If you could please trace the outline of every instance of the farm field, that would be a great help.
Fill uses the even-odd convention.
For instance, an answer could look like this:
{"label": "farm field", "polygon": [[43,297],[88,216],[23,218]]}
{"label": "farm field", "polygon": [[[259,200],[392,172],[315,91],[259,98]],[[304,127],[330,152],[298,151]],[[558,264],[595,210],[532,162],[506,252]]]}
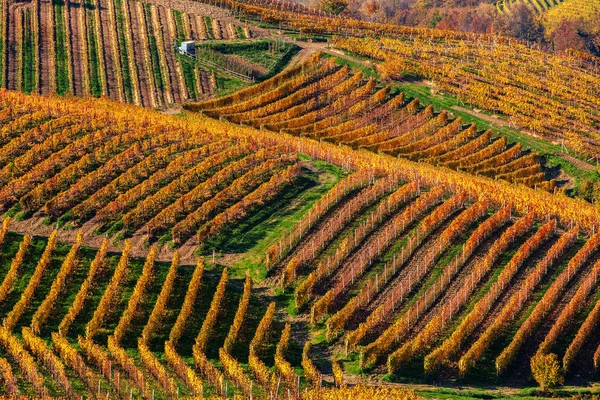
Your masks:
{"label": "farm field", "polygon": [[190,103],[184,106],[186,110],[258,128],[326,141],[404,158],[471,172],[533,187],[538,185],[552,191],[555,183],[547,181],[538,154],[523,151],[520,144],[509,144],[505,138],[494,138],[490,131],[479,131],[476,125],[463,124],[460,117],[451,120],[446,111],[435,114],[432,106],[422,107],[418,100],[405,99],[404,93],[398,92],[387,86],[381,86],[373,79],[365,79],[361,71],[354,73],[346,66],[341,67],[332,59],[324,59],[318,53],[295,73],[282,73],[278,86],[261,91],[250,89],[240,92],[233,97],[224,97],[202,103]]}
{"label": "farm field", "polygon": [[[586,398],[600,395],[600,225],[598,160],[600,71],[595,57],[574,51],[555,55],[511,38],[372,23],[285,1],[36,0],[29,2],[1,2],[0,79],[0,398],[195,398],[357,400],[444,398]],[[575,0],[536,2],[546,16]],[[193,39],[197,58],[179,54],[176,46]]]}
{"label": "farm field", "polygon": [[557,6],[558,6],[564,2],[568,2],[570,0],[502,0],[495,3],[496,8],[500,12],[505,12],[510,13],[513,5],[520,1],[525,4],[529,6],[533,9],[538,13],[543,13]]}
{"label": "farm field", "polygon": [[184,40],[222,40],[247,39],[251,34],[247,27],[234,23],[226,12],[204,5],[168,8],[161,2],[140,2],[128,0],[84,0],[78,1],[37,0],[29,2],[3,2],[2,87],[32,93],[87,96],[107,96],[113,99],[153,108],[165,108],[185,102],[210,96],[216,88],[215,78],[210,72],[190,62],[183,62],[175,50],[176,42]]}
{"label": "farm field", "polygon": [[515,128],[530,136],[566,146],[570,151],[595,161],[598,153],[598,62],[596,57],[577,51],[570,51],[565,54],[552,55],[522,41],[506,37],[375,23],[347,18],[339,18],[326,14],[313,14],[294,11],[286,8],[272,9],[265,4],[237,3],[240,9],[274,25],[279,24],[302,33],[330,35],[335,37],[328,43],[334,48],[345,51],[348,55],[363,57],[369,62],[376,62],[376,69],[381,77],[395,80],[416,79],[431,81],[439,91],[450,94],[466,105],[502,116]]}
{"label": "farm field", "polygon": [[[599,210],[588,203],[483,177],[288,134],[265,131],[190,114],[185,120],[105,100],[51,99],[3,91],[2,122],[5,181],[1,195],[5,216],[2,232],[2,352],[5,393],[54,396],[105,393],[118,398],[130,394],[141,397],[205,394],[268,397],[269,393],[303,394],[306,389],[354,381],[361,370],[373,376],[428,382],[428,376],[472,382],[531,384],[528,359],[534,353],[559,355],[568,380],[593,379],[598,342],[590,327],[596,322],[598,234],[594,234]],[[295,208],[273,221],[261,213],[262,209],[286,194]],[[265,225],[280,233],[263,242]],[[237,239],[248,235],[260,235],[247,246]],[[247,254],[261,257],[248,270]],[[94,109],[87,122],[80,111]],[[276,76],[259,88],[280,81]],[[202,207],[193,204],[202,193]],[[98,222],[108,215],[108,226]]]}

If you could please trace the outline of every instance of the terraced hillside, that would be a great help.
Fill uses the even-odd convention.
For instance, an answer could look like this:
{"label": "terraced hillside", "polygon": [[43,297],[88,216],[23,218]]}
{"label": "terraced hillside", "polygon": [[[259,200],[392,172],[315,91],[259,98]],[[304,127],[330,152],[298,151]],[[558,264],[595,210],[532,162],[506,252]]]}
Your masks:
{"label": "terraced hillside", "polygon": [[[45,98],[1,91],[3,175],[0,191],[5,218],[0,235],[1,296],[0,361],[4,394],[73,396],[108,393],[108,397],[141,397],[239,393],[263,399],[273,393],[296,398],[306,389],[353,381],[360,368],[380,376],[389,370],[392,381],[408,373],[425,382],[424,374],[482,383],[481,375],[518,382],[529,379],[528,362],[534,352],[559,354],[569,382],[573,373],[591,379],[599,343],[594,328],[597,319],[598,209],[587,203],[505,182],[321,141],[190,115],[184,120],[106,100]],[[307,186],[301,181],[319,170],[330,177]],[[269,93],[264,87],[280,80],[278,76],[251,90]],[[206,256],[203,260],[190,252],[198,243]],[[219,101],[226,103],[240,95],[234,94]],[[300,64],[290,75],[308,68]],[[281,208],[273,217],[264,212]]]}
{"label": "terraced hillside", "polygon": [[465,125],[460,118],[451,119],[446,111],[435,114],[432,106],[422,107],[418,100],[405,99],[405,95],[387,86],[379,87],[374,79],[364,79],[361,72],[352,73],[347,66],[339,67],[333,59],[325,60],[318,54],[301,66],[282,74],[274,79],[231,96],[205,102],[186,104],[185,109],[196,112],[200,111],[205,115],[272,131],[286,133],[391,155],[467,171],[530,186],[540,186],[552,191],[554,182],[547,182],[538,154],[523,151],[520,144],[509,144],[504,137],[495,137],[490,131],[482,132],[474,125]]}
{"label": "terraced hillside", "polygon": [[574,56],[570,58],[554,56],[517,44],[504,44],[493,41],[463,41],[443,40],[435,42],[423,37],[372,40],[357,38],[339,38],[334,41],[334,46],[353,53],[371,57],[382,62],[378,67],[379,71],[386,76],[399,79],[405,74],[414,74],[431,80],[437,89],[452,95],[464,103],[507,116],[510,123],[534,137],[540,137],[555,143],[561,143],[590,159],[595,159],[600,148],[598,140],[598,114],[595,105],[600,101],[594,88],[598,85],[599,73],[595,67]]}
{"label": "terraced hillside", "polygon": [[168,8],[161,2],[141,2],[126,0],[83,0],[79,1],[35,0],[28,2],[1,2],[3,16],[0,28],[2,34],[1,87],[28,93],[61,94],[70,93],[77,96],[107,96],[113,99],[154,108],[164,108],[190,100],[205,98],[213,93],[216,83],[214,75],[191,63],[181,63],[175,49],[176,41],[214,39],[223,40],[248,38],[251,34],[247,27],[233,21],[225,11],[199,4],[185,7],[185,12]]}
{"label": "terraced hillside", "polygon": [[338,35],[329,43],[334,47],[376,61],[378,70],[383,77],[400,80],[405,78],[426,80],[433,83],[435,89],[451,95],[460,102],[500,116],[512,126],[535,138],[543,138],[556,145],[564,145],[589,160],[596,160],[599,148],[598,139],[598,60],[589,54],[573,51],[559,55],[552,55],[533,45],[508,37],[374,23],[322,13],[313,14],[303,9],[294,10],[286,7],[268,7],[269,1],[227,3],[253,17],[306,34],[327,34]]}
{"label": "terraced hillside", "polygon": [[583,0],[569,0],[562,2],[559,6],[554,7],[544,14],[542,18],[546,27],[547,31],[553,31],[561,20],[566,18],[576,20],[580,19],[584,21],[586,26],[591,33],[600,29],[597,25],[598,18],[597,18],[600,12],[600,3],[596,0],[591,0],[587,1]]}
{"label": "terraced hillside", "polygon": [[568,0],[503,0],[494,4],[499,12],[506,12],[510,13],[513,5],[520,1],[525,4],[529,6],[533,9],[538,13],[543,13],[554,7],[558,6],[565,1],[570,1]]}

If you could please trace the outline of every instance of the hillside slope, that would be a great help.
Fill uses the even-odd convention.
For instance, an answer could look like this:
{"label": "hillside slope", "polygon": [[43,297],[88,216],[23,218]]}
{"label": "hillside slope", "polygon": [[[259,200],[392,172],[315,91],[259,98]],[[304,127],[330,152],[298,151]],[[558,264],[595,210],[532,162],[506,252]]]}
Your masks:
{"label": "hillside slope", "polygon": [[[492,368],[511,379],[527,364],[532,350],[558,353],[567,367],[579,374],[593,363],[598,339],[585,328],[596,321],[597,229],[600,214],[595,206],[558,195],[385,155],[190,115],[184,120],[105,100],[44,98],[2,91],[2,151],[8,159],[1,203],[16,220],[5,219],[0,242],[3,326],[0,331],[0,359],[7,384],[1,393],[84,395],[97,391],[136,396],[235,392],[267,398],[277,382],[292,393],[321,384],[320,375],[338,382],[355,379],[358,364],[380,375],[385,364],[393,374],[415,361],[441,378],[459,373],[469,382],[486,382],[471,366],[488,374]],[[58,226],[77,223],[77,216],[98,215],[100,207],[88,199],[104,198],[103,203],[129,192],[127,188],[140,182],[139,196],[148,194],[154,177],[169,173],[198,180],[160,180],[154,194],[132,204],[140,212],[126,224],[122,202],[107,215],[128,225],[168,228],[175,248],[183,243],[174,233],[175,225],[201,214],[207,217],[190,232],[199,242],[213,240],[215,252],[187,267],[175,254],[158,262],[164,244],[147,247],[143,240],[123,242],[120,236],[103,242],[99,251],[84,245],[97,234],[91,230],[66,236],[41,223],[26,230],[31,218],[58,218]],[[278,165],[281,171],[292,171],[309,157],[319,169],[345,171],[324,191],[296,197],[305,205],[294,224],[279,218],[257,223],[270,228],[257,231],[248,223],[244,229],[260,237],[233,261],[221,254],[222,245],[238,242],[243,235],[227,237],[226,232],[254,218],[269,202],[261,193],[285,196],[287,173],[263,176],[260,166]],[[182,135],[176,146],[198,146],[195,155],[214,150],[216,159],[184,171],[159,163],[155,157],[171,148],[166,141]],[[216,157],[249,149],[251,156],[240,155],[221,169],[246,178],[227,178],[216,172],[215,191],[208,191],[205,167],[217,168]],[[516,328],[530,344],[505,342]],[[180,149],[174,163],[191,160],[191,155]],[[149,164],[158,170],[149,177],[138,169]],[[73,136],[72,145],[51,135]],[[26,235],[11,233],[13,224],[25,230]],[[201,207],[193,203],[200,192],[205,196]],[[38,230],[50,238],[31,237]],[[221,208],[205,215],[208,205]],[[569,329],[558,342],[555,333]],[[489,344],[500,337],[501,348]],[[438,362],[450,356],[450,365]],[[247,163],[260,155],[262,162]],[[220,101],[234,101],[236,94]]]}
{"label": "hillside slope", "polygon": [[234,103],[227,97],[200,103],[186,104],[185,109],[196,112],[200,111],[205,115],[276,132],[283,132],[349,146],[356,149],[361,148],[390,155],[466,171],[533,187],[537,186],[553,191],[555,182],[547,182],[537,153],[523,151],[520,144],[509,144],[505,138],[495,138],[492,131],[480,132],[475,124],[464,124],[461,118],[451,118],[446,110],[434,115],[433,106],[422,107],[417,99],[409,99],[388,86],[379,87],[375,79],[364,79],[361,72],[352,73],[347,66],[339,67],[333,59],[325,60],[318,53],[298,67],[272,79],[278,83],[267,87],[268,81],[261,85],[263,90],[250,89],[236,94]]}

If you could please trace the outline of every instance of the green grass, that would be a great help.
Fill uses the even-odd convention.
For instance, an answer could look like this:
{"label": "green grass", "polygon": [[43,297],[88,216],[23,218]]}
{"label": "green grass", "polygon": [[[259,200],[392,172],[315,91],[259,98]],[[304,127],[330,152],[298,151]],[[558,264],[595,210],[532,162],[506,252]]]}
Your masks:
{"label": "green grass", "polygon": [[24,14],[24,21],[22,35],[23,33],[22,62],[22,85],[21,90],[25,93],[31,93],[36,91],[36,75],[37,71],[33,25],[34,23],[32,9],[25,9]]}
{"label": "green grass", "polygon": [[[210,42],[198,46],[200,49],[205,48],[224,54],[236,55],[246,59],[251,62],[264,67],[269,68],[274,65],[286,52],[295,50],[294,55],[300,48],[293,44],[285,42],[281,43],[274,40],[266,39],[250,42],[246,41]],[[275,48],[272,46],[279,46],[279,48]]]}
{"label": "green grass", "polygon": [[316,169],[311,171],[305,168],[302,175],[296,184],[269,203],[257,210],[249,217],[236,223],[234,228],[225,231],[217,237],[209,239],[204,246],[203,253],[209,255],[214,251],[238,254],[244,255],[229,266],[234,276],[242,276],[245,271],[249,270],[254,278],[261,280],[265,278],[264,259],[266,249],[272,244],[276,242],[281,235],[293,228],[296,224],[315,202],[325,194],[341,177],[345,176],[345,172],[337,167],[320,161],[312,160],[306,157],[301,157]]}
{"label": "green grass", "polygon": [[206,30],[207,38],[210,39],[215,39],[212,25],[213,19],[213,18],[209,16],[204,16],[203,18]]}
{"label": "green grass", "polygon": [[222,97],[246,88],[252,85],[252,82],[248,82],[238,78],[226,76],[222,74],[216,74],[217,87],[214,94],[218,97]]}
{"label": "green grass", "polygon": [[247,39],[247,38],[242,27],[238,25],[236,25],[234,26],[236,34],[239,39]]}
{"label": "green grass", "polygon": [[151,14],[150,5],[144,2],[143,7],[147,29],[148,35],[147,33],[149,48],[149,52],[151,60],[152,70],[153,75],[157,91],[162,96],[165,90],[165,84],[162,73],[160,68],[160,64],[157,41],[153,28],[154,27],[150,24],[151,18]]}
{"label": "green grass", "polygon": [[[546,140],[529,135],[509,126],[500,125],[507,122],[503,116],[498,116],[499,124],[495,124],[487,120],[480,118],[469,113],[457,110],[452,107],[459,106],[468,109],[472,109],[469,105],[457,101],[454,97],[440,93],[432,94],[431,89],[420,83],[403,83],[397,86],[410,98],[418,98],[421,103],[425,105],[431,104],[438,110],[445,109],[462,118],[464,123],[475,123],[481,131],[490,129],[495,136],[504,136],[512,142],[518,142],[522,144],[524,149],[531,149],[539,153],[545,157],[547,167],[558,167],[563,169],[565,173],[576,179],[576,187],[581,179],[597,180],[599,175],[594,171],[590,171],[580,168],[573,163],[568,161],[561,157],[562,147],[558,144],[554,144]],[[491,114],[480,111],[487,115]],[[576,157],[577,155],[571,154]]]}
{"label": "green grass", "polygon": [[[262,40],[254,42],[243,41],[239,41],[231,41],[226,43],[220,42],[208,42],[198,46],[198,53],[202,54],[202,49],[206,49],[206,57],[216,64],[223,65],[226,60],[222,57],[227,57],[227,55],[234,55],[246,59],[249,63],[269,69],[267,74],[256,76],[255,80],[259,82],[269,78],[282,71],[289,63],[292,58],[300,49],[299,46],[287,44],[282,51],[271,53],[268,46],[276,42],[272,40]],[[215,73],[217,82],[217,87],[215,93],[217,97],[225,96],[250,86],[254,83],[249,82],[222,72],[222,70],[203,65],[202,68]]]}
{"label": "green grass", "polygon": [[179,40],[187,40],[184,27],[183,13],[179,11],[175,10],[172,10],[174,18],[176,30],[176,38]]}
{"label": "green grass", "polygon": [[130,103],[133,102],[133,92],[132,79],[129,61],[129,56],[126,37],[127,32],[125,32],[125,16],[123,8],[123,0],[114,0],[114,5],[116,14],[115,18],[117,30],[117,39],[119,51],[121,58],[121,69],[123,81],[123,88],[126,101]]}
{"label": "green grass", "polygon": [[[331,58],[335,59],[337,64],[341,66],[347,65],[354,71],[361,71],[364,78],[370,78],[379,79],[380,77],[379,73],[374,67],[370,67],[363,64],[357,61],[355,61],[345,58],[335,56],[328,53],[323,53],[323,57],[327,59]],[[353,58],[360,59],[358,56],[352,55]]]}
{"label": "green grass", "polygon": [[70,91],[69,72],[68,73],[69,68],[68,47],[66,35],[64,8],[64,1],[60,0],[53,0],[54,13],[55,57],[56,90],[58,95],[63,95]]}
{"label": "green grass", "polygon": [[87,37],[88,51],[89,77],[90,81],[90,92],[92,96],[97,97],[102,96],[102,88],[100,72],[100,59],[98,49],[98,38],[96,36],[96,22],[95,15],[92,4],[87,1],[85,2],[86,10],[87,26],[86,39]]}

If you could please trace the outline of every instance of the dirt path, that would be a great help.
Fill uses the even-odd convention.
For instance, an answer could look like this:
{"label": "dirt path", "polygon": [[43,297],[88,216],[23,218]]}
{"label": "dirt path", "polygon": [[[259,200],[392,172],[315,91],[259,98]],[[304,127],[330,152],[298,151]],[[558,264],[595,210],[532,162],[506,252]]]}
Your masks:
{"label": "dirt path", "polygon": [[573,164],[577,167],[584,170],[589,171],[593,171],[597,168],[595,166],[586,162],[576,158],[570,155],[560,153],[562,154],[558,154],[561,158]]}
{"label": "dirt path", "polygon": [[[39,214],[23,221],[12,220],[10,226],[11,231],[21,234],[28,234],[43,237],[49,237],[55,227],[44,224],[45,217]],[[104,236],[95,233],[97,225],[93,223],[86,223],[81,228],[83,235],[83,245],[94,248],[99,248],[104,238]],[[132,245],[132,249],[131,253],[133,257],[145,258],[148,253],[149,249],[146,243],[147,238],[143,235],[134,235],[130,240]],[[183,245],[179,250],[182,265],[195,265],[197,258],[194,254],[196,247]],[[58,240],[62,242],[71,244],[75,242],[76,237],[78,230],[68,230],[58,229]],[[171,261],[174,251],[166,245],[161,245],[158,249],[157,261],[167,262]],[[123,242],[114,238],[110,238],[109,252],[120,252],[123,248]]]}
{"label": "dirt path", "polygon": [[452,109],[469,114],[473,116],[491,123],[494,125],[501,127],[508,127],[512,125],[509,122],[501,119],[501,118],[488,115],[484,113],[458,106],[453,106]]}

